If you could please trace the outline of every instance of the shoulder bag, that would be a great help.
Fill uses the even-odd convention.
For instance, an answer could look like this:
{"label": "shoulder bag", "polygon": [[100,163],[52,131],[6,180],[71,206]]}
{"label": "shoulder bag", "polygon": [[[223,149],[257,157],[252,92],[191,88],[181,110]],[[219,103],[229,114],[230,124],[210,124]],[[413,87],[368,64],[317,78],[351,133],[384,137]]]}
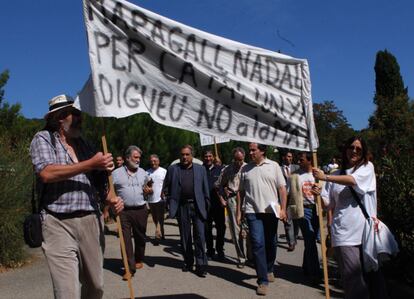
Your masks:
{"label": "shoulder bag", "polygon": [[391,256],[395,256],[399,251],[397,242],[396,242],[395,238],[387,226],[377,218],[369,216],[364,205],[362,203],[360,198],[356,192],[351,186],[349,188],[352,194],[361,209],[363,214],[366,219],[363,232],[362,241],[363,263],[363,267],[365,272],[377,271],[383,262],[389,260]]}

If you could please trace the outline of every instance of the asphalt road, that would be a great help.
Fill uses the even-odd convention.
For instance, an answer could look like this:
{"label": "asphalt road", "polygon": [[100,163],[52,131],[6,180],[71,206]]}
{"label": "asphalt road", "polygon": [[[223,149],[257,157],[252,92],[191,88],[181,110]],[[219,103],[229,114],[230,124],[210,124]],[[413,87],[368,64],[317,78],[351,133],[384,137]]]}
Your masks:
{"label": "asphalt road", "polygon": [[[238,298],[258,298],[255,294],[256,284],[255,270],[249,266],[239,270],[236,265],[235,250],[227,230],[225,248],[226,258],[224,262],[210,261],[207,278],[200,278],[193,273],[181,271],[182,263],[182,257],[179,250],[179,234],[176,220],[168,219],[165,226],[166,234],[166,240],[158,246],[154,246],[151,242],[154,232],[154,223],[148,222],[148,240],[146,250],[146,258],[144,267],[138,271],[132,280],[135,297],[140,298]],[[285,239],[279,238],[276,269],[276,282],[269,284],[268,298],[286,298],[290,299],[301,298],[325,298],[323,283],[316,287],[308,283],[302,273],[303,240],[299,240],[295,251],[287,253]],[[0,274],[0,298],[53,298],[52,285],[46,262],[41,249],[28,249],[33,258],[31,263],[21,268]],[[129,291],[127,283],[121,279],[123,273],[119,242],[115,232],[116,226],[111,223],[106,239],[106,245],[104,265],[105,290],[104,298],[129,298]],[[342,298],[342,291],[331,285],[331,298]],[[284,233],[281,222],[279,228],[279,234]]]}

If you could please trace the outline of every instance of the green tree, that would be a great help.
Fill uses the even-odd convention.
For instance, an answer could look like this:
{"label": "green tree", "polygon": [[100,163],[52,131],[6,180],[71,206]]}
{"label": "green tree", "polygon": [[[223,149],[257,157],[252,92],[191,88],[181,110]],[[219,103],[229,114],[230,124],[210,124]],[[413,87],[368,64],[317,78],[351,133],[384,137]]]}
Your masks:
{"label": "green tree", "polygon": [[21,107],[19,104],[11,105],[5,101],[4,95],[5,93],[4,86],[6,85],[9,78],[9,72],[10,71],[6,70],[0,74],[0,129],[3,131],[7,128],[13,127],[15,124],[17,120]]}
{"label": "green tree", "polygon": [[5,92],[4,88],[9,78],[9,72],[10,71],[6,70],[0,74],[0,131],[4,134],[8,135],[8,142],[9,146],[15,146],[19,141],[27,138],[31,138],[36,131],[42,126],[42,121],[38,120],[29,120],[23,117],[20,112],[21,110],[21,106],[19,103],[11,105],[6,101],[5,96]]}
{"label": "green tree", "polygon": [[413,116],[412,105],[409,100],[408,89],[404,87],[404,83],[400,72],[400,68],[395,56],[386,50],[377,52],[375,66],[376,82],[375,80],[376,91],[374,99],[374,104],[376,104],[376,110],[369,120],[370,128],[373,132],[372,141],[376,149],[375,156],[380,157],[384,154],[395,152],[399,153],[403,150],[413,150]]}
{"label": "green tree", "polygon": [[315,124],[319,140],[318,158],[322,165],[328,163],[331,158],[338,156],[340,145],[349,137],[356,133],[355,132],[348,122],[342,111],[337,108],[333,101],[325,101],[321,103],[314,103],[313,107]]}
{"label": "green tree", "polygon": [[379,215],[395,234],[399,243],[401,252],[395,268],[397,273],[404,273],[412,281],[414,277],[414,270],[406,265],[413,265],[414,259],[414,175],[413,169],[414,165],[414,122],[413,103],[409,101],[408,90],[404,86],[403,78],[400,73],[400,68],[396,58],[389,51],[385,50],[377,53],[375,65],[376,82],[376,91],[374,99],[376,109],[370,120],[370,130],[366,134],[369,138],[369,142],[376,148],[375,155],[375,163],[378,176],[378,205]]}

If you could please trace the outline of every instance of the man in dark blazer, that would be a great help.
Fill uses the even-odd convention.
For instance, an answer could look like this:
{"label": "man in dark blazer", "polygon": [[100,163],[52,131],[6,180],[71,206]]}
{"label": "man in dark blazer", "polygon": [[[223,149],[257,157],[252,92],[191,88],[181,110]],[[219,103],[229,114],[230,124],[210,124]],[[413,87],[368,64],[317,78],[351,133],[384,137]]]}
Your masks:
{"label": "man in dark blazer", "polygon": [[[207,273],[207,258],[205,250],[205,224],[209,207],[209,190],[206,170],[203,166],[192,163],[193,157],[193,151],[191,145],[186,145],[181,148],[180,155],[180,163],[169,166],[165,179],[163,191],[169,204],[169,213],[170,218],[177,217],[180,233],[180,239],[184,261],[184,265],[182,269],[185,272],[192,270],[194,262],[194,256],[196,263],[196,274],[201,277],[205,277]],[[193,225],[194,243],[194,251],[193,248],[191,230],[191,224]]]}

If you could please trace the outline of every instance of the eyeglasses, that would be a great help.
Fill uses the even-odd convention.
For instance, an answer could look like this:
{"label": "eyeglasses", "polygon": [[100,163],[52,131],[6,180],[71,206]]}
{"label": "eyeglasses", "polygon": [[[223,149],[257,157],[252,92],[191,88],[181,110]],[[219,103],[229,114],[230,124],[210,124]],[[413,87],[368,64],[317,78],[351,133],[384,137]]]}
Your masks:
{"label": "eyeglasses", "polygon": [[362,152],[362,148],[360,147],[355,146],[351,145],[348,147],[348,150],[355,151],[358,153],[361,153]]}

